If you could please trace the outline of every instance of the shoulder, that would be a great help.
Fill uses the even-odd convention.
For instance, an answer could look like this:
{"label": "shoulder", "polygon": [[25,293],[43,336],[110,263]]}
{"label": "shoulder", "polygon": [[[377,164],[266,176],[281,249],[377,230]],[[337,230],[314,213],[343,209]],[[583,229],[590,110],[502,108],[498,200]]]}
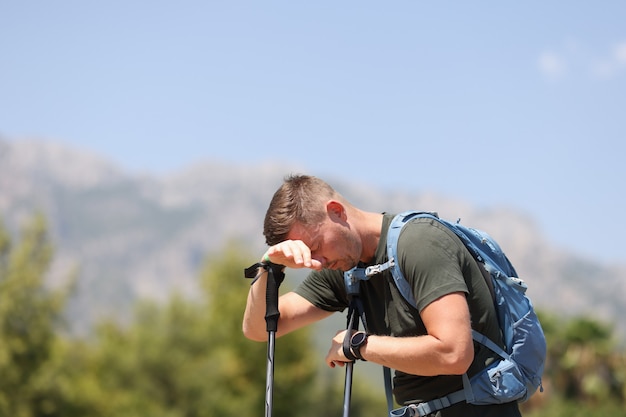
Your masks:
{"label": "shoulder", "polygon": [[429,218],[414,218],[405,225],[400,232],[397,244],[399,255],[408,251],[414,256],[419,253],[442,252],[450,256],[457,257],[465,248],[459,238],[447,227],[435,219]]}
{"label": "shoulder", "polygon": [[397,245],[397,256],[399,267],[413,291],[417,306],[420,311],[427,305],[436,299],[444,295],[455,292],[468,292],[463,271],[468,260],[469,253],[457,236],[445,226],[436,220],[428,218],[418,218],[410,221],[406,224],[400,234]]}
{"label": "shoulder", "polygon": [[306,299],[317,307],[329,311],[342,311],[348,304],[344,279],[343,275],[340,271],[326,270],[320,271],[313,271],[295,288],[294,292]]}

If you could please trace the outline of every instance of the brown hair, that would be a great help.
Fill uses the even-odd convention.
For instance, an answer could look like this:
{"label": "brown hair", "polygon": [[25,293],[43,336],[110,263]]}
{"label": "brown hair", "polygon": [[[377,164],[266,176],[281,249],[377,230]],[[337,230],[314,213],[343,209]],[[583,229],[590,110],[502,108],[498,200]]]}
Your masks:
{"label": "brown hair", "polygon": [[329,199],[338,197],[336,191],[327,183],[316,177],[304,175],[289,175],[284,180],[283,184],[275,193],[271,201],[264,220],[264,234],[267,244],[271,246],[286,240],[289,232],[296,222],[306,225],[314,224],[322,221],[326,213],[322,203]]}

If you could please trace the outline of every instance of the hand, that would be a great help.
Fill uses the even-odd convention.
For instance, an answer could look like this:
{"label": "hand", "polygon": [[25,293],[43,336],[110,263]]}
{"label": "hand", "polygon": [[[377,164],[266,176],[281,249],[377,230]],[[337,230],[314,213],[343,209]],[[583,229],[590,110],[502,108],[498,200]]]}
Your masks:
{"label": "hand", "polygon": [[343,352],[343,343],[345,335],[348,330],[342,330],[337,332],[331,342],[331,346],[326,356],[325,360],[328,366],[332,368],[336,366],[342,367],[347,363],[353,362],[351,360],[347,359]]}
{"label": "hand", "polygon": [[264,260],[268,258],[273,263],[284,265],[291,268],[308,268],[316,270],[322,270],[322,262],[312,258],[310,248],[300,240],[287,240],[270,247],[264,256]]}

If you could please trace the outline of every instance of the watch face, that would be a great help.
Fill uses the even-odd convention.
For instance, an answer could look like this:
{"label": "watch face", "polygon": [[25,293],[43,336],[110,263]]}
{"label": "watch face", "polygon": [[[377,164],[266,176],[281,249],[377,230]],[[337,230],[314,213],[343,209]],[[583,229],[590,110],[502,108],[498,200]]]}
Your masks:
{"label": "watch face", "polygon": [[353,335],[351,339],[351,344],[354,346],[358,346],[362,344],[365,340],[366,338],[366,334],[362,332],[358,332]]}

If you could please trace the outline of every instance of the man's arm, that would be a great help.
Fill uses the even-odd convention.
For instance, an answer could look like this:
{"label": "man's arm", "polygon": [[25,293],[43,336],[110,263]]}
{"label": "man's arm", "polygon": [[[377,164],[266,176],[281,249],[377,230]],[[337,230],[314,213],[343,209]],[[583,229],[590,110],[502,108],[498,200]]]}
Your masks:
{"label": "man's arm", "polygon": [[[412,337],[370,336],[366,345],[361,348],[360,352],[364,359],[369,361],[414,375],[427,376],[462,374],[470,367],[474,355],[469,312],[465,294],[459,292],[443,296],[429,304],[420,313],[427,330],[428,335]],[[333,343],[326,359],[327,364],[332,367],[346,361],[342,351],[343,331],[333,339]]]}
{"label": "man's arm", "polygon": [[[279,297],[278,305],[280,315],[276,335],[278,337],[329,316],[333,313],[316,307],[307,300],[294,292],[289,292]],[[244,335],[251,340],[262,341],[267,339],[265,319],[266,307],[266,289],[268,272],[260,268],[261,277],[251,286],[248,296],[242,327]],[[270,248],[268,252],[271,260],[293,268],[314,267],[320,267],[316,264],[312,265],[309,248],[298,241],[288,241]]]}

